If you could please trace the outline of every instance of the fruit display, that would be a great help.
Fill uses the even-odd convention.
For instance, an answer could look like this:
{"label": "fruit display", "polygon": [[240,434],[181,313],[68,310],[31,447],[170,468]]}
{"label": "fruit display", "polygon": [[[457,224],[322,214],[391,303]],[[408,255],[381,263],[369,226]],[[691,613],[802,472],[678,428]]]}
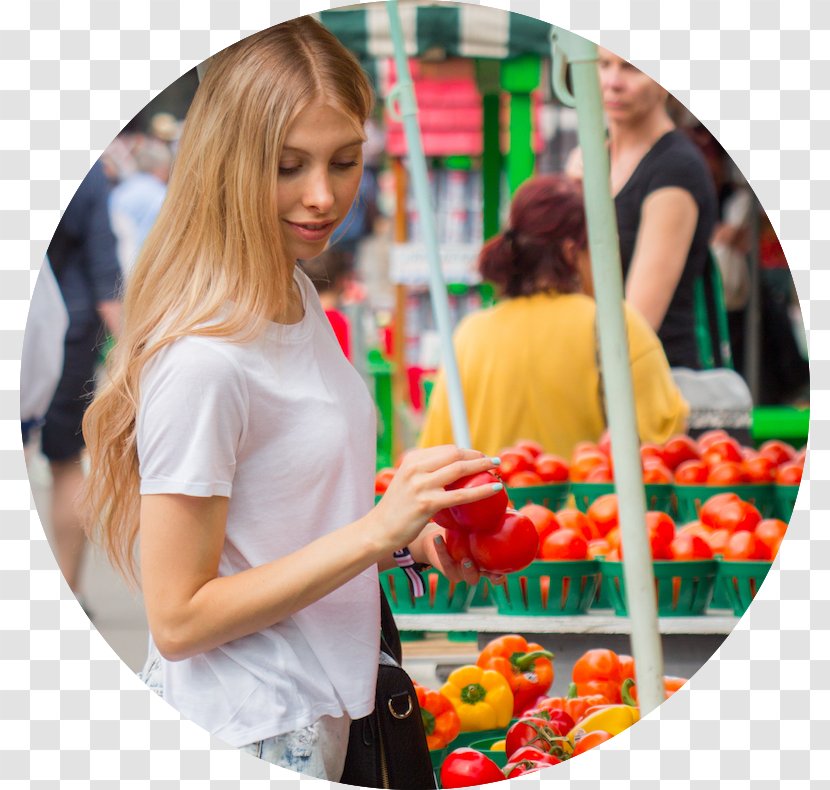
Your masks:
{"label": "fruit display", "polygon": [[[585,652],[572,667],[570,690],[566,697],[547,697],[548,688],[535,688],[539,693],[529,705],[522,704],[514,708],[514,718],[496,729],[488,729],[489,736],[472,741],[465,740],[463,722],[461,735],[444,749],[433,753],[441,788],[458,788],[492,783],[549,767],[577,757],[620,733],[639,720],[633,658],[605,648],[594,648]],[[480,669],[487,664],[515,681],[517,668],[506,656],[511,650],[529,660],[538,651],[520,635],[512,634],[492,640],[482,649],[477,660]],[[452,694],[469,698],[479,697],[481,684],[471,672],[472,667],[464,667],[453,683]],[[687,679],[667,676],[664,680],[666,699],[683,686]],[[534,656],[529,665],[535,667],[538,661],[551,663],[550,677],[553,678],[552,656]],[[517,671],[533,674],[532,669],[526,667]]]}

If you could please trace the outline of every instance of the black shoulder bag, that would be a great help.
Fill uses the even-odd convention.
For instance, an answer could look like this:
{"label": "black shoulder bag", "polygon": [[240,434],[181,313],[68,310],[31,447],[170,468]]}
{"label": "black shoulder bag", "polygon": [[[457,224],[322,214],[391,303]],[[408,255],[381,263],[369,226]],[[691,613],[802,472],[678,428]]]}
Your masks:
{"label": "black shoulder bag", "polygon": [[395,788],[399,790],[428,790],[436,787],[435,779],[416,693],[411,680],[401,666],[402,653],[399,633],[386,597],[381,589],[381,647],[386,656],[382,656],[378,669],[375,710],[369,716],[353,721],[350,728],[348,749],[341,783],[373,788]]}

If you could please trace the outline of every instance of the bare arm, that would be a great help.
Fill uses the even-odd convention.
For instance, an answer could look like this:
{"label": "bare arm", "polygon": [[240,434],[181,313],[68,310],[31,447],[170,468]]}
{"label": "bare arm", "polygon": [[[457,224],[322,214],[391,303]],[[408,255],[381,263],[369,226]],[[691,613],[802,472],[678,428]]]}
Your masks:
{"label": "bare arm", "polygon": [[677,187],[668,187],[657,190],[649,195],[643,203],[641,220],[631,263],[626,282],[626,297],[629,303],[643,315],[654,330],[659,331],[684,269],[698,219],[697,205],[689,192]]}
{"label": "bare arm", "polygon": [[122,320],[122,303],[118,300],[113,299],[99,302],[96,306],[99,315],[106,328],[111,335],[116,338],[120,335]]}
{"label": "bare arm", "polygon": [[219,577],[218,567],[224,541],[229,499],[222,497],[199,498],[176,494],[142,496],[141,515],[141,556],[142,580],[149,625],[159,652],[170,660],[184,659],[271,626],[320,599],[401,547],[415,540],[433,514],[444,507],[475,501],[493,494],[491,486],[445,491],[444,486],[459,477],[492,468],[492,462],[477,452],[445,446],[409,453],[381,502],[363,518],[315,540],[294,553],[230,576]]}

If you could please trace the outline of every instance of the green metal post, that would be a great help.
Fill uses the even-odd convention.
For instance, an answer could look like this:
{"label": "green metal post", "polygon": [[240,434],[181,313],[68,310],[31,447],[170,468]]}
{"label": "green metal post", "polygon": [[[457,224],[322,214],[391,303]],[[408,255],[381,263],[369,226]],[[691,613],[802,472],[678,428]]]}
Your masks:
{"label": "green metal post", "polygon": [[387,8],[394,51],[398,83],[389,96],[390,112],[395,112],[394,102],[398,102],[408,146],[410,172],[421,221],[425,246],[429,265],[429,284],[434,318],[441,342],[441,360],[445,375],[455,443],[462,448],[470,448],[469,428],[460,377],[452,341],[452,329],[447,291],[441,266],[435,210],[430,197],[427,167],[418,120],[417,107],[405,46],[398,8],[397,0],[387,0]]}
{"label": "green metal post", "polygon": [[371,349],[367,356],[367,373],[371,376],[374,383],[374,391],[375,401],[378,411],[377,450],[377,458],[376,465],[378,469],[392,466],[393,458],[394,410],[392,383],[392,374],[394,366],[384,358],[379,349]]}
{"label": "green metal post", "polygon": [[[645,524],[646,503],[642,476],[627,334],[623,308],[623,286],[615,208],[610,192],[610,172],[597,67],[597,45],[567,31],[555,28],[553,32],[554,50],[553,81],[561,100],[576,106],[578,119],[578,137],[583,156],[585,201],[597,316],[601,364],[610,431],[624,555],[624,574],[631,625],[632,650],[636,664],[639,702],[644,714],[657,707],[664,701],[662,646],[658,626],[651,552]],[[563,56],[570,64],[574,97],[567,95],[561,66]]]}
{"label": "green metal post", "polygon": [[483,116],[482,184],[483,202],[483,242],[498,234],[500,223],[500,201],[502,158],[500,136],[500,85],[499,81],[500,65],[499,61],[478,59],[476,63],[477,85],[482,96]]}
{"label": "green metal post", "polygon": [[540,59],[534,55],[524,55],[504,61],[501,71],[502,88],[510,93],[510,136],[509,149],[506,156],[508,185],[512,196],[519,186],[533,174],[535,167],[535,157],[533,147],[533,132],[532,91],[538,87],[540,78]]}

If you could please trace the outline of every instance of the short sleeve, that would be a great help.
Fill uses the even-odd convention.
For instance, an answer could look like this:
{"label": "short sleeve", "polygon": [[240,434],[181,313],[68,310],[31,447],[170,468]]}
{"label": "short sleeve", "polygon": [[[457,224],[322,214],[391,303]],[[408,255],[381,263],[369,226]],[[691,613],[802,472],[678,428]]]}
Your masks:
{"label": "short sleeve", "polygon": [[217,341],[198,338],[185,338],[164,349],[148,364],[141,380],[137,425],[137,442],[141,494],[179,493],[195,496],[230,496],[236,469],[236,460],[246,432],[248,419],[248,393],[243,373],[228,351],[219,347]]}
{"label": "short sleeve", "polygon": [[674,187],[683,189],[690,193],[698,206],[708,196],[707,183],[709,175],[705,161],[690,151],[683,148],[675,148],[668,152],[664,152],[651,170],[645,194],[649,194],[660,189]]}

